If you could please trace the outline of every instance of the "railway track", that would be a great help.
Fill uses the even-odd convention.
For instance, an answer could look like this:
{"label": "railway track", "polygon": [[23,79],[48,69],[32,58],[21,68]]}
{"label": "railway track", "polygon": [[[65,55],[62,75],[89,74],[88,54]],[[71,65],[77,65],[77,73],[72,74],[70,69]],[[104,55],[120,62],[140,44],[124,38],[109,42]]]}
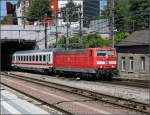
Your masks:
{"label": "railway track", "polygon": [[[6,75],[4,76],[10,77],[21,80],[34,83],[36,84],[40,84],[40,85],[52,88],[63,91],[64,92],[68,92],[74,94],[75,94],[89,98],[94,99],[98,101],[104,102],[107,103],[121,107],[128,109],[133,110],[144,113],[148,114],[150,110],[149,105],[147,104],[137,102],[130,100],[125,99],[118,97],[116,97],[112,96],[99,93],[87,90],[77,88],[64,85],[51,82],[47,81],[37,78],[37,79],[30,77],[18,75],[10,73],[10,74],[5,73],[1,72],[2,75]],[[70,114],[70,113],[64,110],[60,110],[62,109],[60,108],[55,107],[64,113]],[[7,85],[8,84],[2,83],[3,85]],[[34,98],[36,98],[35,96]],[[46,103],[45,101],[44,103]]]}
{"label": "railway track", "polygon": [[112,84],[119,85],[129,86],[134,87],[145,88],[149,88],[150,86],[149,85],[149,81],[147,80],[139,80],[127,79],[123,79],[115,78],[117,79],[113,79],[110,81],[100,81],[100,82]]}
{"label": "railway track", "polygon": [[[144,80],[130,79],[115,78],[113,78],[109,80],[105,79],[107,80],[96,80],[97,82],[104,83],[112,84],[117,85],[129,86],[133,87],[142,88],[150,88],[150,84],[148,80]],[[70,80],[72,81],[75,80],[76,82],[77,78],[73,77],[68,77],[62,76],[58,79],[62,79],[60,78]],[[86,77],[84,78],[85,77],[81,78],[81,80],[92,81],[94,81],[90,78],[89,80],[89,78],[87,79]],[[32,72],[28,71],[26,72],[30,73],[34,73],[32,70]],[[43,76],[43,73],[39,72],[38,74],[42,74]],[[37,73],[36,71],[35,74],[37,74]],[[46,73],[45,75],[47,75]]]}

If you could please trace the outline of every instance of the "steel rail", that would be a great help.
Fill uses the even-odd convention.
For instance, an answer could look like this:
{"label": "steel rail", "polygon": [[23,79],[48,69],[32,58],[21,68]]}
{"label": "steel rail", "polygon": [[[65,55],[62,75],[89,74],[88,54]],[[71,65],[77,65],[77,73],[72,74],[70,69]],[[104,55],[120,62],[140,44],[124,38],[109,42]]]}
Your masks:
{"label": "steel rail", "polygon": [[126,99],[118,97],[116,97],[100,93],[99,93],[92,91],[87,90],[73,87],[60,84],[55,83],[48,81],[43,80],[25,76],[13,74],[12,73],[6,74],[8,73],[2,73],[1,71],[1,74],[6,76],[15,78],[30,82],[37,84],[42,84],[40,85],[52,88],[66,92],[72,93],[86,97],[94,99],[98,101],[106,102],[107,103],[121,107],[128,109],[133,110],[144,113],[148,114],[150,110],[149,105],[147,104],[142,103],[131,100]]}
{"label": "steel rail", "polygon": [[130,80],[124,79],[114,79],[111,81],[101,81],[99,82],[112,84],[119,85],[128,86],[142,88],[149,88],[148,83],[148,81],[144,80],[132,80],[128,79]]}
{"label": "steel rail", "polygon": [[22,91],[16,88],[10,86],[4,83],[3,84],[0,80],[0,84],[1,84],[9,88],[22,94],[27,96],[28,97],[33,99],[46,105],[62,113],[63,114],[67,115],[71,115],[73,114],[63,109],[53,105],[54,104],[51,104],[46,101],[45,100],[32,95],[32,94]]}

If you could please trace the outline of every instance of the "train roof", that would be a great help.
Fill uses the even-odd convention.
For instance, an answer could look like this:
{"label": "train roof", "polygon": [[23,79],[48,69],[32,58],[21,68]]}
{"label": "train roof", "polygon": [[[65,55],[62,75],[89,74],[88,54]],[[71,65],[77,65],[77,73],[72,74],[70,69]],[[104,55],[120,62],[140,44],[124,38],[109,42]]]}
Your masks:
{"label": "train roof", "polygon": [[49,48],[49,49],[35,50],[29,50],[21,51],[17,51],[13,54],[22,54],[33,53],[46,52],[59,51],[60,49],[60,51],[64,49],[62,48]]}

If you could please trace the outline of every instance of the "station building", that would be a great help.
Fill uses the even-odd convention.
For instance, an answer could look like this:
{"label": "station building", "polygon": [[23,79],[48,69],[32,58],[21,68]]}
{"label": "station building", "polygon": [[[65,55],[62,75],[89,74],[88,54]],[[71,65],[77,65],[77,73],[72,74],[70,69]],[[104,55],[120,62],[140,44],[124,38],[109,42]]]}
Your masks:
{"label": "station building", "polygon": [[148,79],[148,77],[150,69],[150,52],[149,54],[150,49],[148,48],[150,48],[149,44],[150,40],[150,35],[149,30],[140,30],[142,31],[137,31],[128,36],[128,37],[118,44],[116,46],[118,54],[118,63],[119,67],[118,67],[120,74],[120,76],[124,76],[144,79]]}

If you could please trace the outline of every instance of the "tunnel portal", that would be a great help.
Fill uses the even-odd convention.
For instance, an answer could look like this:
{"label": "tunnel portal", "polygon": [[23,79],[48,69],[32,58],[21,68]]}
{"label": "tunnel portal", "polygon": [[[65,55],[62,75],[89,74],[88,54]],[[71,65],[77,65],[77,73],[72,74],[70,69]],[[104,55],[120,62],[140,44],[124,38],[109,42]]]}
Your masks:
{"label": "tunnel portal", "polygon": [[12,55],[15,51],[32,50],[36,48],[36,41],[34,40],[26,40],[20,39],[22,40],[14,39],[2,39],[1,42],[1,70],[4,71],[9,70],[11,69],[11,65]]}

